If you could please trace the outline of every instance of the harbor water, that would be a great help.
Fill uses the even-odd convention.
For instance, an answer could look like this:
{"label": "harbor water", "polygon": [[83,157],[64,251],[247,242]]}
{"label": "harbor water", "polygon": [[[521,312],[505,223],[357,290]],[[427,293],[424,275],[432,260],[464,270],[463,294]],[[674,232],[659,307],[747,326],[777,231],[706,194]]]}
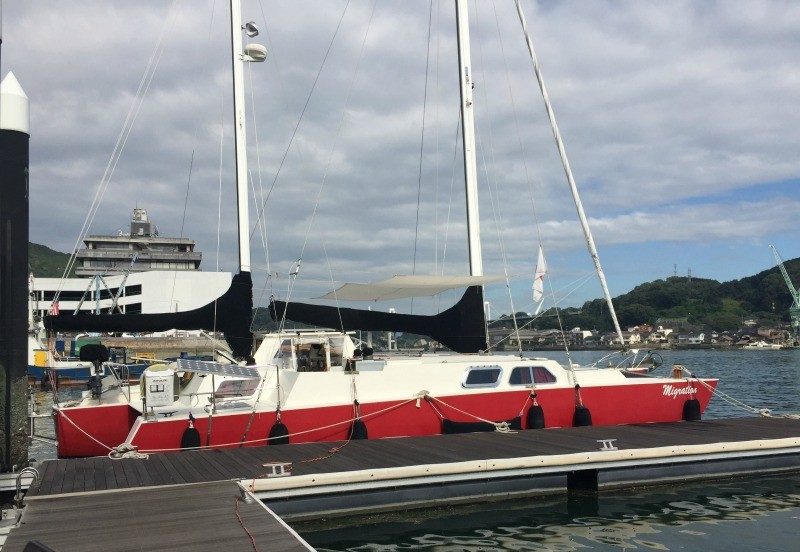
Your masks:
{"label": "harbor water", "polygon": [[[317,550],[391,552],[405,550],[468,551],[513,550],[519,551],[650,550],[755,550],[772,551],[797,550],[800,531],[800,474],[705,482],[675,482],[668,486],[603,492],[598,496],[568,497],[556,496],[411,510],[401,512],[326,519],[292,525]],[[800,350],[669,350],[659,352],[665,364],[658,370],[664,374],[674,364],[684,364],[695,376],[720,378],[719,391],[754,408],[768,409],[774,414],[800,413]],[[707,419],[757,415],[716,396],[703,417]],[[607,353],[599,351],[572,352],[572,362],[584,365],[597,361]],[[38,441],[32,444],[31,455],[39,460],[55,456],[52,444]],[[39,390],[35,394],[39,412],[47,412],[52,396]],[[552,358],[565,362],[564,352],[530,352],[527,356]],[[41,433],[53,432],[48,419],[41,419],[36,431]],[[76,397],[78,388],[63,391],[62,397]]]}
{"label": "harbor water", "polygon": [[[322,551],[385,552],[424,550],[441,552],[470,551],[617,551],[621,550],[790,551],[800,550],[800,474],[706,482],[679,482],[660,487],[604,492],[597,496],[572,497],[556,496],[406,511],[398,514],[368,515],[295,524],[295,528],[314,547]],[[769,409],[775,414],[800,412],[800,350],[660,351],[664,361],[663,372],[675,363],[682,364],[699,377],[720,377],[719,390],[749,405]],[[706,419],[752,416],[748,411],[715,397],[705,415]],[[589,364],[605,356],[603,351],[581,351],[570,354],[574,363]],[[565,361],[564,352],[535,352],[526,354]]]}

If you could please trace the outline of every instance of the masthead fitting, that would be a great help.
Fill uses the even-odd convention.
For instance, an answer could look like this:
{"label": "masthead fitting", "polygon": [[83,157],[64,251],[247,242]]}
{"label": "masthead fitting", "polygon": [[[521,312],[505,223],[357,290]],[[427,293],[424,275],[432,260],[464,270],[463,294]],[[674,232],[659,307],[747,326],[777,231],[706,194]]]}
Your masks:
{"label": "masthead fitting", "polygon": [[243,27],[244,30],[247,36],[252,38],[259,35],[259,30],[257,26],[254,21],[248,21]]}

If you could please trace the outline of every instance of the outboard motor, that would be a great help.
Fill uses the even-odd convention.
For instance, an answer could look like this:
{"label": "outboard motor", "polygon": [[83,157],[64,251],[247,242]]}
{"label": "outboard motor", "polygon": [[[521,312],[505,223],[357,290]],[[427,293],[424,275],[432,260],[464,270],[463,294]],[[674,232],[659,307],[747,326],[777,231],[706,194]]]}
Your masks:
{"label": "outboard motor", "polygon": [[102,392],[103,363],[108,361],[109,357],[109,351],[103,344],[86,344],[81,347],[80,352],[80,361],[91,362],[93,366],[92,374],[87,382],[87,386],[91,393],[92,397],[99,397]]}

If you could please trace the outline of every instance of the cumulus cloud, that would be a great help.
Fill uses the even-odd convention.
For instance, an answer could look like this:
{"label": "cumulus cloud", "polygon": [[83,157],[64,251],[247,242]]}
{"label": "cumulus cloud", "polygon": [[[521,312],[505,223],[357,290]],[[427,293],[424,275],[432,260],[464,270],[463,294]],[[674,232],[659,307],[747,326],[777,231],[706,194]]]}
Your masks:
{"label": "cumulus cloud", "polygon": [[[762,240],[798,232],[796,197],[786,196],[786,182],[800,178],[800,111],[797,107],[800,6],[784,2],[629,2],[577,1],[524,3],[574,171],[601,250],[618,245],[652,242],[681,242],[686,248],[734,239]],[[169,25],[172,2],[119,2],[30,0],[5,6],[3,70],[13,69],[32,100],[32,239],[66,251],[72,246],[158,36],[167,25],[164,54],[92,231],[104,234],[124,227],[134,204],[148,208],[164,234],[179,233],[192,155],[191,182],[184,234],[197,239],[207,271],[217,265],[217,219],[221,218],[220,268],[236,269],[235,214],[226,1],[176,1],[176,22]],[[271,271],[285,276],[310,231],[299,295],[316,296],[335,281],[379,279],[399,272],[467,271],[461,158],[456,143],[458,108],[453,2],[434,1],[426,96],[426,64],[429,6],[427,2],[377,3],[358,72],[354,73],[373,3],[352,0],[264,213],[269,238]],[[583,243],[511,2],[475,2],[470,8],[486,272],[501,272],[504,247],[511,274],[529,274],[538,245],[536,218],[546,248],[555,254],[579,250]],[[261,24],[271,57],[266,64],[249,68],[245,80],[253,83],[249,142],[250,167],[257,196],[271,184],[346,2],[263,2],[244,1],[244,16]],[[252,243],[257,285],[264,285],[268,264],[256,231]],[[308,224],[323,177],[325,181],[315,222]],[[420,144],[424,105],[425,137],[420,177]],[[251,220],[256,221],[258,197],[251,201]],[[221,167],[222,203],[218,212]]]}

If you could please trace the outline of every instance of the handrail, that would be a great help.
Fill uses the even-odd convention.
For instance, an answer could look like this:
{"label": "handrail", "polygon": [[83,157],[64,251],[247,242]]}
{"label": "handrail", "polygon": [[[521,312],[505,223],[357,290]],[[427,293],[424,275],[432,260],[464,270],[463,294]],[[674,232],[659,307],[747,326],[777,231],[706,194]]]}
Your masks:
{"label": "handrail", "polygon": [[40,476],[39,472],[34,467],[29,466],[24,468],[17,474],[16,481],[16,492],[14,500],[14,503],[17,508],[22,508],[23,506],[22,484],[21,480],[23,475],[27,473],[32,474],[35,483],[40,481]]}

